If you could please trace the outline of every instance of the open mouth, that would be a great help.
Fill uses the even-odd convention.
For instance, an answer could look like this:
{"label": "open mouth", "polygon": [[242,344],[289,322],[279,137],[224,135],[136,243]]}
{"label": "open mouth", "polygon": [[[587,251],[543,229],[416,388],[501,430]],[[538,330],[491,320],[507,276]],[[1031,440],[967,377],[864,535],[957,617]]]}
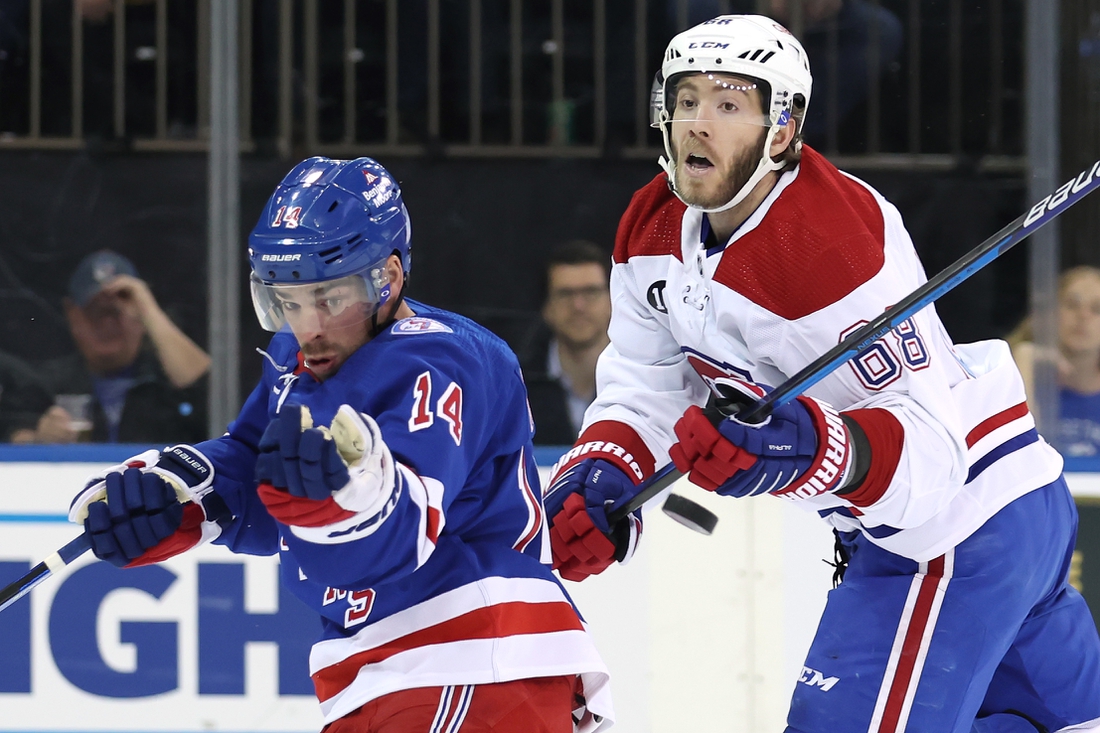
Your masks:
{"label": "open mouth", "polygon": [[685,166],[690,172],[699,173],[705,172],[714,167],[713,163],[706,157],[695,153],[689,153],[685,160]]}
{"label": "open mouth", "polygon": [[308,368],[315,373],[320,373],[324,372],[331,367],[335,360],[330,356],[323,356],[319,357],[309,356],[305,361]]}

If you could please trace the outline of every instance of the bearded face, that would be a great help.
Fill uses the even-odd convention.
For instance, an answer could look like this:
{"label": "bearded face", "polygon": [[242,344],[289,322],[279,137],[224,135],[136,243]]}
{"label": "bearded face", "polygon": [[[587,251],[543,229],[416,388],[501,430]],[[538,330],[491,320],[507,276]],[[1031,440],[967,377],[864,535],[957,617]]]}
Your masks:
{"label": "bearded face", "polygon": [[754,173],[761,159],[768,128],[767,116],[762,113],[761,92],[753,81],[727,75],[692,74],[677,82],[675,105],[672,115],[670,142],[675,163],[677,189],[683,199],[692,206],[707,209],[720,207],[733,199]]}
{"label": "bearded face", "polygon": [[754,173],[762,156],[767,130],[763,128],[755,128],[758,132],[755,138],[739,148],[728,152],[724,158],[719,150],[696,137],[683,141],[683,149],[673,140],[673,151],[676,161],[677,185],[683,199],[689,205],[704,209],[717,208],[732,200]]}

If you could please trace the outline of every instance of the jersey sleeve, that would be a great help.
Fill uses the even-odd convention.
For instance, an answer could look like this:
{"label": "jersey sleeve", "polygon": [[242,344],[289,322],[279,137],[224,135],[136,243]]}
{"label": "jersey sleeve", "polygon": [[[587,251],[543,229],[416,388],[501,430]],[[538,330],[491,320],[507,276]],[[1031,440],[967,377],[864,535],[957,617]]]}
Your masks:
{"label": "jersey sleeve", "polygon": [[573,459],[578,460],[591,454],[593,442],[602,441],[599,452],[616,451],[620,445],[634,460],[619,460],[635,480],[640,481],[654,472],[657,463],[667,462],[669,449],[675,441],[673,426],[688,406],[706,400],[705,389],[666,325],[651,313],[636,281],[633,262],[614,264],[611,277],[613,313],[609,329],[610,344],[601,355],[597,367],[597,397],[586,412],[583,429]]}
{"label": "jersey sleeve", "polygon": [[256,493],[255,466],[260,439],[269,422],[269,399],[281,376],[288,373],[289,367],[276,365],[294,362],[298,344],[288,332],[275,334],[265,352],[261,378],[248,397],[237,416],[222,436],[196,445],[212,462],[215,469],[214,491],[225,503],[233,519],[221,529],[221,533],[214,541],[237,553],[271,556],[279,551],[279,531],[276,522],[269,514]]}
{"label": "jersey sleeve", "polygon": [[619,223],[610,278],[612,313],[609,329],[610,344],[601,355],[596,368],[597,396],[586,412],[579,439],[552,469],[552,477],[587,457],[599,457],[616,465],[638,483],[668,460],[668,450],[675,441],[673,426],[689,405],[706,401],[706,388],[697,378],[669,327],[667,310],[661,307],[662,292],[653,291],[654,303],[649,302],[651,283],[640,279],[638,269],[659,273],[669,255],[679,250],[679,223],[684,207],[672,195],[662,174],[636,193]]}
{"label": "jersey sleeve", "polygon": [[262,380],[250,394],[237,417],[222,437],[200,443],[196,446],[214,465],[215,477],[213,489],[226,504],[233,518],[213,542],[226,545],[232,552],[259,555],[271,555],[278,552],[278,528],[256,495],[255,482],[255,467],[260,436],[267,424],[267,395],[270,389]]}
{"label": "jersey sleeve", "polygon": [[498,447],[488,445],[494,419],[519,414],[523,419],[521,441],[529,439],[530,429],[525,410],[518,414],[519,405],[500,405],[501,394],[515,396],[505,384],[493,383],[500,371],[479,366],[473,357],[443,335],[438,338],[419,336],[386,345],[385,370],[370,370],[370,388],[351,394],[349,404],[375,419],[396,464],[391,499],[386,508],[369,516],[358,515],[334,524],[316,528],[290,527],[283,537],[307,577],[334,587],[370,587],[406,576],[429,561],[448,523],[449,512],[456,501],[477,501],[476,492],[466,491],[479,467],[482,454]]}

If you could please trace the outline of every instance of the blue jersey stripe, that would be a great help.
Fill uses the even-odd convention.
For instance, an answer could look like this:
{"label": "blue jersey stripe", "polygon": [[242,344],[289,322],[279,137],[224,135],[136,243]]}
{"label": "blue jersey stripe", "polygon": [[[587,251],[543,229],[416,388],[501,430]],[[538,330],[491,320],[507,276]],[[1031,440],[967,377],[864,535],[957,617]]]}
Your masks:
{"label": "blue jersey stripe", "polygon": [[1040,440],[1037,431],[1033,428],[1006,441],[992,450],[972,465],[965,483],[969,483],[975,479],[991,465],[1001,458]]}

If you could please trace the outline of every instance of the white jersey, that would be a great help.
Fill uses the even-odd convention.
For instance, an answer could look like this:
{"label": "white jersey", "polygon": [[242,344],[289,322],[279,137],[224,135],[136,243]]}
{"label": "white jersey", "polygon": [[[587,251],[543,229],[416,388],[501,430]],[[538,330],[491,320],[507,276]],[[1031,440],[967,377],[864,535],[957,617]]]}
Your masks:
{"label": "white jersey", "polygon": [[[611,342],[597,364],[597,397],[587,412],[580,440],[563,466],[599,452],[641,478],[669,460],[667,452],[676,439],[672,427],[690,404],[703,405],[710,394],[706,380],[725,374],[776,387],[927,280],[897,209],[869,186],[839,171],[806,146],[800,166],[782,175],[770,195],[724,244],[706,248],[709,223],[699,210],[686,207],[670,193],[663,173],[636,193],[619,227],[611,277],[613,313],[609,331]],[[818,513],[840,531],[860,530],[887,551],[925,562],[960,542],[1011,501],[1060,477],[1062,459],[1038,434],[1026,404],[1022,381],[1003,341],[954,346],[931,305],[901,324],[874,345],[809,389],[807,394],[830,403],[860,424],[870,441],[872,461],[867,477],[853,493],[792,500]]]}

